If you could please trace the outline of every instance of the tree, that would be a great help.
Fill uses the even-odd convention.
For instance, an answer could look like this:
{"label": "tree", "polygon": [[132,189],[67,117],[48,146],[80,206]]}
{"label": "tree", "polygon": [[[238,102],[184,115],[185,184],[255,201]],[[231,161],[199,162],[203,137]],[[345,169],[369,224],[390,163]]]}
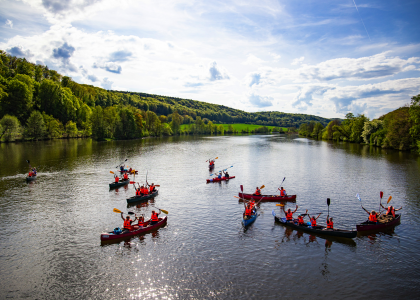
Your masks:
{"label": "tree", "polygon": [[172,132],[175,134],[179,134],[180,128],[180,124],[182,124],[182,117],[177,113],[179,112],[175,111],[172,114],[172,119],[171,124]]}
{"label": "tree", "polygon": [[316,123],[313,130],[311,134],[312,137],[316,139],[321,139],[322,137],[322,131],[324,128],[324,127],[321,123],[317,122]]}
{"label": "tree", "polygon": [[371,120],[373,121],[368,121],[364,123],[364,127],[361,137],[362,135],[363,141],[367,144],[372,144],[371,138],[370,140],[371,135],[380,130],[384,128],[383,123],[385,123],[381,120]]}
{"label": "tree", "polygon": [[68,121],[65,127],[66,128],[66,132],[68,137],[77,137],[78,133],[77,127],[76,123],[72,121]]}
{"label": "tree", "polygon": [[0,120],[1,131],[0,134],[0,140],[4,137],[5,141],[12,141],[19,132],[20,126],[19,120],[14,116],[6,115]]}
{"label": "tree", "polygon": [[106,136],[106,130],[104,122],[104,115],[102,107],[98,106],[92,109],[91,120],[92,136],[97,140],[104,140]]}
{"label": "tree", "polygon": [[30,111],[32,107],[32,91],[25,82],[23,82],[17,79],[11,79],[9,83],[7,91],[9,95],[3,99],[1,103],[2,107],[3,113],[8,114],[15,116],[22,122],[26,120],[30,114]]}
{"label": "tree", "polygon": [[42,114],[38,111],[34,110],[31,114],[27,121],[27,126],[25,131],[25,135],[31,139],[36,139],[43,138],[45,134],[46,130],[46,128]]}
{"label": "tree", "polygon": [[46,129],[46,133],[49,138],[58,138],[62,136],[63,135],[64,127],[62,123],[53,117],[49,115],[47,115],[44,111],[43,115],[43,119],[45,124]]}
{"label": "tree", "polygon": [[115,134],[117,138],[122,139],[131,139],[135,137],[136,135],[136,130],[137,130],[135,118],[133,112],[129,109],[125,107],[119,110],[119,122],[117,123],[116,130]]}
{"label": "tree", "polygon": [[410,133],[412,137],[414,142],[417,146],[418,151],[420,154],[420,94],[411,98],[411,104],[409,110],[410,120],[412,125],[410,129]]}

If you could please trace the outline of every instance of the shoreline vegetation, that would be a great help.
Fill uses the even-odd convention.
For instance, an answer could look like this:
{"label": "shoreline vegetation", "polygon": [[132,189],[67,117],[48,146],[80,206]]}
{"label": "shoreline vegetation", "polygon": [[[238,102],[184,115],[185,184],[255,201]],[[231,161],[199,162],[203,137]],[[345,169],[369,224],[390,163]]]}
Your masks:
{"label": "shoreline vegetation", "polygon": [[138,139],[145,137],[191,134],[221,135],[226,134],[243,134],[298,133],[302,136],[319,139],[345,141],[370,144],[380,147],[404,150],[420,150],[420,95],[413,97],[410,106],[400,108],[372,121],[363,115],[355,116],[351,113],[347,114],[345,119],[329,119],[311,115],[270,111],[250,113],[224,106],[187,99],[133,92],[107,90],[93,86],[74,82],[70,77],[64,76],[46,66],[32,63],[23,58],[12,56],[0,49],[0,142],[48,140],[53,139],[90,137],[98,141]]}

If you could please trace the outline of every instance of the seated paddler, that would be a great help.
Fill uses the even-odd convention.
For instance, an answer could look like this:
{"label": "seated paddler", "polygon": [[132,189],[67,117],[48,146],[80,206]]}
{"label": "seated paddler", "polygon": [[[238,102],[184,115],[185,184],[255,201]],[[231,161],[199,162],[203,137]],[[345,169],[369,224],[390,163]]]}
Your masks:
{"label": "seated paddler", "polygon": [[132,220],[128,214],[125,219],[123,216],[123,212],[121,212],[121,217],[123,220],[124,221],[123,226],[124,230],[129,231],[133,229],[132,223],[137,219],[136,215],[134,220]]}

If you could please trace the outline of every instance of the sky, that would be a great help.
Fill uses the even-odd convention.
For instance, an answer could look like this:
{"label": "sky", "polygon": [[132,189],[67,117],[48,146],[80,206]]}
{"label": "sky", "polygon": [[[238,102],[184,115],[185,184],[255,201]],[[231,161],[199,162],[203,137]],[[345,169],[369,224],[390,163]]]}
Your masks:
{"label": "sky", "polygon": [[412,97],[420,93],[420,1],[416,0],[276,0],[222,0],[205,1],[185,0],[0,0],[0,49],[8,53],[49,67],[79,83],[92,85],[111,90],[141,92],[190,99],[228,106],[249,112],[264,111],[311,114],[328,118],[343,118],[348,113],[363,114],[372,119],[409,104]]}

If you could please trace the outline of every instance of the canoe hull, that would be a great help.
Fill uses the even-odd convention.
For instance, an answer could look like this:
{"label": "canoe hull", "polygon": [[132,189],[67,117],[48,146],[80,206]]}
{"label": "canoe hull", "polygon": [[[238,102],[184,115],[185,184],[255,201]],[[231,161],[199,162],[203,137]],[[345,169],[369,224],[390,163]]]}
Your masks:
{"label": "canoe hull", "polygon": [[318,234],[329,236],[339,237],[344,238],[355,238],[357,235],[357,231],[353,230],[330,229],[326,229],[326,227],[324,226],[316,226],[316,228],[311,228],[313,227],[306,225],[308,224],[298,225],[293,222],[286,222],[286,218],[280,218],[277,216],[275,216],[275,221],[282,224],[282,225],[290,227],[295,229],[304,231],[309,233]]}
{"label": "canoe hull", "polygon": [[134,225],[135,229],[131,231],[123,233],[116,234],[113,232],[102,233],[101,236],[101,241],[108,241],[121,239],[141,234],[149,232],[154,230],[163,226],[167,223],[167,218],[166,216],[162,218],[159,218],[159,222],[153,225],[148,225],[150,221],[145,222],[145,226],[141,228],[140,228],[136,225]]}
{"label": "canoe hull", "polygon": [[265,202],[270,202],[289,201],[296,201],[296,195],[278,196],[280,195],[267,195],[255,196],[251,194],[241,193],[239,193],[239,196],[241,199],[258,201]]}
{"label": "canoe hull", "polygon": [[256,211],[251,215],[251,217],[247,219],[243,218],[242,222],[245,227],[250,225],[255,222],[256,219],[258,215]]}
{"label": "canoe hull", "polygon": [[229,180],[235,178],[235,176],[231,176],[228,178],[224,177],[220,178],[220,179],[216,177],[217,178],[207,179],[206,178],[207,183],[212,182],[228,181]]}
{"label": "canoe hull", "polygon": [[131,203],[144,201],[154,197],[158,195],[158,190],[157,190],[151,194],[140,196],[134,196],[127,199],[127,203]]}
{"label": "canoe hull", "polygon": [[28,182],[33,181],[37,179],[37,176],[33,176],[29,177],[30,176],[26,177],[26,181]]}
{"label": "canoe hull", "polygon": [[360,224],[356,225],[356,228],[358,232],[369,231],[377,231],[387,229],[395,226],[400,224],[401,214],[396,214],[396,215],[395,219],[391,221],[386,223],[382,223],[372,224],[367,221]]}
{"label": "canoe hull", "polygon": [[118,183],[113,182],[115,183],[113,183],[109,184],[109,188],[112,189],[122,186],[129,184],[130,180],[128,179],[126,180],[119,181]]}

